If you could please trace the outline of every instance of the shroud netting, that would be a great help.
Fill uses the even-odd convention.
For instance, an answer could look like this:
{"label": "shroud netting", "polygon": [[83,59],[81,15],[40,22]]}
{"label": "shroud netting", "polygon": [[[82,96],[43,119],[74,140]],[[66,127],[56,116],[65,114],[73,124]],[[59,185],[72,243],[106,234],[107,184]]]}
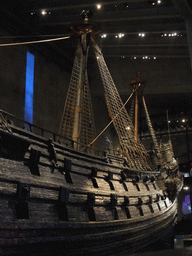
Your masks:
{"label": "shroud netting", "polygon": [[[83,50],[81,45],[79,42],[77,49],[73,66],[71,78],[67,95],[63,113],[60,127],[59,134],[64,137],[72,139],[74,120],[75,116],[75,112],[77,97],[77,88],[81,74],[81,67],[83,56]],[[87,69],[85,69],[84,74],[83,100],[81,124],[79,124],[81,128],[80,131],[80,138],[79,143],[87,145],[95,138],[96,131],[95,133],[95,125],[94,120],[91,100],[89,86],[87,73]]]}
{"label": "shroud netting", "polygon": [[147,170],[151,169],[151,165],[148,153],[139,139],[136,143],[134,136],[134,127],[130,118],[125,108],[115,85],[106,64],[102,53],[99,47],[92,38],[96,57],[100,72],[105,92],[105,96],[109,114],[112,120],[118,135],[123,154],[130,168],[143,169]]}

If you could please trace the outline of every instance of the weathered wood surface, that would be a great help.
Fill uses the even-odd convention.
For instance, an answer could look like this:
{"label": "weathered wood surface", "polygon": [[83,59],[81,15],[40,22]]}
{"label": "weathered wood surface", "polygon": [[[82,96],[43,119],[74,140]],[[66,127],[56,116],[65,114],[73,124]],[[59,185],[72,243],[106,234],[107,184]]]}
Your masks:
{"label": "weathered wood surface", "polygon": [[[176,214],[176,200],[171,201],[165,193],[166,187],[164,181],[158,179],[158,172],[151,173],[139,171],[140,179],[135,179],[133,172],[129,170],[120,163],[110,164],[103,158],[91,156],[80,152],[76,152],[61,145],[55,143],[52,157],[46,140],[37,136],[30,136],[31,144],[22,160],[0,157],[0,255],[9,255],[23,252],[28,253],[28,245],[32,246],[32,252],[37,252],[38,245],[41,244],[41,249],[38,253],[47,252],[51,253],[53,241],[64,252],[70,255],[82,255],[98,253],[111,253],[118,248],[130,248],[130,253],[145,244],[156,240],[171,227],[174,222]],[[40,151],[35,164],[30,162],[31,154]],[[126,171],[126,177],[122,178],[122,171]],[[24,131],[21,138],[25,138]]]}

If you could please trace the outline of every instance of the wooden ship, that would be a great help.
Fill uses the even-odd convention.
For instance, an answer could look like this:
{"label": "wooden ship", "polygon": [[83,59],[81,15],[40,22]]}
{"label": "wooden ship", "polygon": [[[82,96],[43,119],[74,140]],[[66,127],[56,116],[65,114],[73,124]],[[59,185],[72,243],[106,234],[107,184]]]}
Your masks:
{"label": "wooden ship", "polygon": [[[166,145],[160,147],[155,136],[143,97],[147,120],[154,143],[153,159],[145,149],[137,134],[137,124],[134,126],[119,95],[105,62],[99,46],[95,42],[94,36],[97,31],[88,21],[89,12],[84,12],[84,24],[74,27],[75,33],[79,34],[80,39],[77,49],[69,88],[60,128],[58,134],[53,134],[46,130],[41,129],[42,135],[37,134],[38,127],[28,123],[29,131],[23,127],[20,120],[1,110],[0,148],[0,255],[109,255],[115,252],[127,250],[131,253],[159,240],[171,230],[175,222],[177,214],[177,195],[182,186],[182,179],[179,173],[178,165],[174,157],[170,142]],[[88,84],[87,68],[88,50],[90,42],[93,46],[105,91],[105,97],[108,111],[119,138],[121,149],[120,154],[113,155],[106,152],[102,153],[94,148],[95,128]],[[137,102],[138,92],[141,82],[138,75],[131,83],[133,90],[130,96],[134,96]],[[10,119],[15,120],[13,125]],[[138,110],[136,105],[136,116]]]}

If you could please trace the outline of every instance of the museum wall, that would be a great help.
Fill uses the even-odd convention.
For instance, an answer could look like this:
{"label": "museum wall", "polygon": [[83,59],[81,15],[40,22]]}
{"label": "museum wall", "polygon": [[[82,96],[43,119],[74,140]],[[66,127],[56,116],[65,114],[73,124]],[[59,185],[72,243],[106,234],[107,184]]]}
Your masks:
{"label": "museum wall", "polygon": [[[58,65],[47,59],[41,54],[31,50],[28,46],[13,46],[9,47],[0,47],[0,82],[1,86],[0,103],[0,109],[11,113],[22,119],[24,118],[25,85],[26,69],[26,54],[29,50],[35,57],[34,84],[34,124],[47,129],[51,130],[56,133],[58,132],[66,95],[70,79],[70,73]],[[129,81],[134,78],[135,72],[140,72],[142,77],[147,83],[145,89],[145,93],[147,97],[147,102],[150,106],[149,111],[150,114],[158,110],[155,105],[151,105],[150,99],[155,95],[171,96],[174,102],[174,95],[190,95],[192,92],[192,79],[189,59],[153,59],[149,60],[124,58],[112,58],[107,57],[106,60],[109,70],[120,93],[124,100],[130,95]],[[97,134],[104,129],[110,120],[108,116],[107,109],[105,105],[104,93],[98,68],[94,57],[90,57],[88,70],[89,76],[90,89],[92,96],[93,108],[95,115],[95,121]],[[107,146],[116,149],[118,145],[113,126],[110,127],[99,139],[99,145],[102,143],[106,144],[111,141]]]}
{"label": "museum wall", "polygon": [[[129,81],[134,80],[134,76],[138,71],[141,75],[142,79],[146,80],[145,94],[151,94],[184,93],[192,92],[192,75],[189,58],[176,58],[170,59],[166,58],[154,59],[144,59],[140,58],[134,59],[126,58],[114,58],[106,57],[105,60],[114,81],[121,95],[126,95],[130,94]],[[94,90],[94,93],[98,95],[102,93],[101,87],[93,86]],[[93,71],[95,69],[94,65],[95,65],[94,61],[90,63],[94,66],[90,69]],[[98,81],[98,79],[94,79],[93,82],[95,85]]]}
{"label": "museum wall", "polygon": [[[157,59],[141,59],[119,58],[111,58],[107,57],[105,59],[116,86],[124,102],[125,102],[131,93],[129,82],[134,79],[134,74],[140,71],[142,79],[146,80],[146,84],[144,90],[145,97],[149,113],[153,123],[156,122],[156,126],[162,122],[166,122],[167,120],[166,112],[168,109],[169,116],[171,120],[177,121],[176,118],[187,118],[186,115],[191,116],[192,104],[191,100],[192,92],[192,74],[190,65],[190,61],[188,58],[182,59]],[[99,100],[104,101],[103,97],[104,91],[102,87],[98,68],[94,59],[91,58],[89,67],[90,81],[90,85],[93,96],[93,102],[95,97],[102,98]],[[178,157],[186,160],[186,155],[182,157],[183,151],[186,153],[186,134],[185,131],[178,141],[178,134],[174,139],[174,143],[176,146],[181,139],[183,146],[182,152],[176,152]],[[101,131],[109,121],[106,117],[101,124],[101,122],[96,122],[97,131]],[[96,121],[103,112],[104,105],[100,113],[98,110],[96,113]],[[115,149],[119,146],[116,140],[113,138],[112,142]],[[112,126],[108,130],[110,134],[114,135]],[[142,111],[140,118],[144,118],[144,111]],[[127,110],[131,104],[127,103]],[[163,129],[167,130],[167,125]],[[147,125],[142,124],[143,128]]]}
{"label": "museum wall", "polygon": [[34,87],[33,110],[33,123],[36,125],[46,129],[49,129],[57,133],[59,128],[61,118],[67,91],[70,79],[70,73],[61,68],[56,64],[50,61],[47,61],[43,56],[36,52],[25,46],[10,46],[6,47],[0,47],[0,82],[1,86],[0,101],[0,109],[8,112],[16,116],[21,119],[24,119],[25,91],[26,67],[26,59],[27,51],[29,51],[35,56],[34,73]]}
{"label": "museum wall", "polygon": [[26,49],[23,47],[0,47],[0,86],[1,90],[0,97],[0,109],[11,113],[18,116],[19,118],[23,118],[24,114],[24,110],[25,88],[25,77],[26,55]]}

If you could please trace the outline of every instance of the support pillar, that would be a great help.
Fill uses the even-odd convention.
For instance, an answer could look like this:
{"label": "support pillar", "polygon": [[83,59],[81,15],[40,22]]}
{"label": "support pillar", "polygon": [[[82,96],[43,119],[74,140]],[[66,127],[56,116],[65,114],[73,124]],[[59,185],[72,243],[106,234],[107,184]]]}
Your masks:
{"label": "support pillar", "polygon": [[185,22],[187,35],[188,40],[189,52],[191,67],[192,70],[192,10],[190,6],[189,5],[187,0],[172,0],[173,3],[177,8],[179,12],[183,18]]}
{"label": "support pillar", "polygon": [[186,19],[185,20],[186,29],[188,41],[189,52],[191,67],[192,70],[192,14],[191,17],[190,17]]}

